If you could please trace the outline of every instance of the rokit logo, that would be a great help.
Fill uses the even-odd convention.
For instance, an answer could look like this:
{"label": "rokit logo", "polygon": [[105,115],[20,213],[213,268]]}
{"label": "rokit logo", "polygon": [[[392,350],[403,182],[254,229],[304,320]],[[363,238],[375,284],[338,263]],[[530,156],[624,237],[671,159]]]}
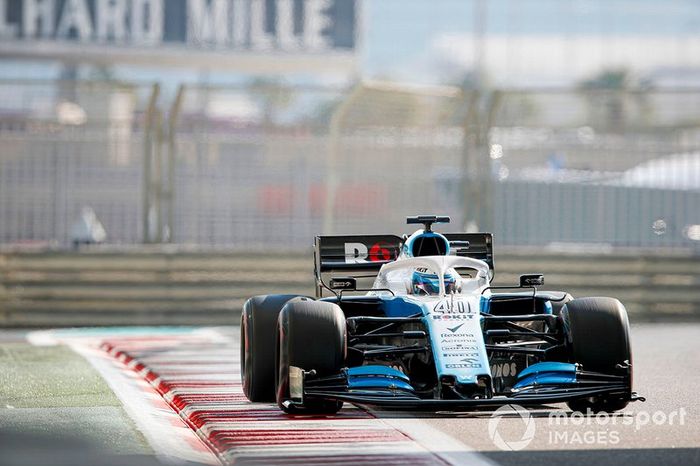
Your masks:
{"label": "rokit logo", "polygon": [[468,320],[473,318],[475,316],[472,314],[432,314],[432,319],[435,320]]}

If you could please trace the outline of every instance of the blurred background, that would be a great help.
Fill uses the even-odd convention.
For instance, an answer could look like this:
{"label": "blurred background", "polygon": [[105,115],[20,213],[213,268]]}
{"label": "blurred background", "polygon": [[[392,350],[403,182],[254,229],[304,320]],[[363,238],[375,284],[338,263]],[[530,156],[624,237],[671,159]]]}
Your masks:
{"label": "blurred background", "polygon": [[405,216],[424,213],[450,214],[452,231],[491,231],[494,235],[498,284],[515,283],[520,272],[545,272],[547,288],[568,290],[577,295],[609,295],[621,298],[635,319],[697,319],[700,309],[700,3],[685,0],[0,0],[0,324],[7,326],[233,322],[243,300],[254,293],[313,292],[311,246],[315,234],[406,233]]}

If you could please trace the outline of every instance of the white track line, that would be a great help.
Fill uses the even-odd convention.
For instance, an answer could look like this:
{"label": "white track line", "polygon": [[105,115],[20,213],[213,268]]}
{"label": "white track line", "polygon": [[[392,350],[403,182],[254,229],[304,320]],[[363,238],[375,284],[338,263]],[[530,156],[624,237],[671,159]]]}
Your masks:
{"label": "white track line", "polygon": [[38,331],[27,334],[27,341],[38,346],[48,346],[64,344],[85,358],[98,372],[121,402],[124,409],[136,425],[137,429],[143,434],[158,460],[167,464],[188,464],[193,462],[212,465],[221,465],[220,461],[191,429],[164,401],[161,395],[157,392],[144,380],[134,372],[126,369],[124,365],[94,346],[101,338],[76,336],[62,336],[60,331]]}

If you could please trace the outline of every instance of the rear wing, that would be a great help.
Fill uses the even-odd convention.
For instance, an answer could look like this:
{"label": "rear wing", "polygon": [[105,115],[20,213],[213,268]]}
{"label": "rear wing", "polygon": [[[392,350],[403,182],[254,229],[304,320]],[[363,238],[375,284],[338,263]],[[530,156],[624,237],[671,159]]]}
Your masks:
{"label": "rear wing", "polygon": [[[395,235],[346,235],[344,236],[316,236],[314,243],[314,272],[316,284],[316,297],[323,297],[323,288],[328,289],[326,284],[330,280],[323,280],[339,276],[347,276],[374,280],[382,265],[397,260],[404,240],[400,237]],[[455,255],[477,259],[486,262],[493,273],[494,267],[492,233],[441,233],[451,242],[460,245],[451,249]]]}
{"label": "rear wing", "polygon": [[[492,273],[494,272],[493,241],[493,235],[490,233],[441,233],[447,238],[451,245],[454,255],[476,259],[484,261],[489,267]],[[453,247],[453,242],[462,242],[466,243],[466,247]]]}

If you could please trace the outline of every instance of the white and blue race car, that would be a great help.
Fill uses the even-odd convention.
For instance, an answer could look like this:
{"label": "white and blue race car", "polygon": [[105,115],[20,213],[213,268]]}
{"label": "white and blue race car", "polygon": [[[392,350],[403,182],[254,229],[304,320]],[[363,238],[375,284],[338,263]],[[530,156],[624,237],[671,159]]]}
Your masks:
{"label": "white and blue race car", "polygon": [[432,230],[432,224],[449,222],[449,216],[410,216],[407,223],[424,225],[410,236],[379,235],[363,236],[320,236],[315,239],[316,298],[291,295],[255,296],[244,304],[241,321],[241,354],[243,391],[250,401],[275,401],[287,413],[337,413],[344,402],[402,409],[472,409],[514,403],[525,406],[565,402],[575,411],[615,411],[623,408],[631,401],[644,399],[632,391],[632,364],[628,319],[624,306],[615,298],[573,298],[568,293],[537,291],[544,281],[542,274],[522,275],[517,287],[491,287],[494,271],[492,234],[485,233],[439,233]]}

